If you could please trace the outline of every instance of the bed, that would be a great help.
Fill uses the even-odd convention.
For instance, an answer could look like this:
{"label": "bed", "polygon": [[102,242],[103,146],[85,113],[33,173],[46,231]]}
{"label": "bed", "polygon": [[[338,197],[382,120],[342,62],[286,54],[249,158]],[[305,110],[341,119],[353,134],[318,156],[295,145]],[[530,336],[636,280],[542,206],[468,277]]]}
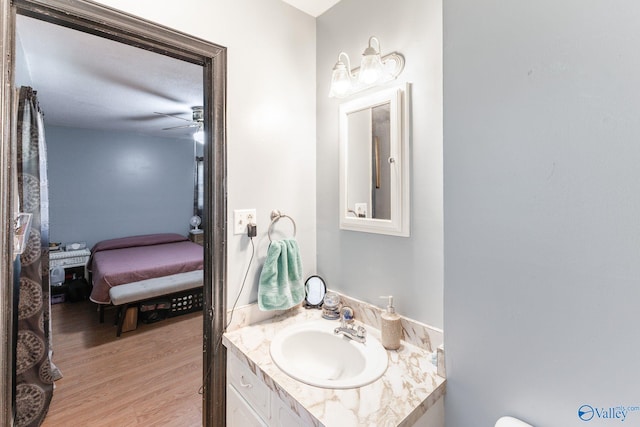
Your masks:
{"label": "bed", "polygon": [[203,269],[204,250],[202,246],[192,242],[187,237],[174,233],[155,234],[127,237],[102,241],[93,246],[88,264],[88,268],[91,274],[93,287],[90,298],[93,302],[100,304],[111,304],[109,290],[113,287],[121,285]]}

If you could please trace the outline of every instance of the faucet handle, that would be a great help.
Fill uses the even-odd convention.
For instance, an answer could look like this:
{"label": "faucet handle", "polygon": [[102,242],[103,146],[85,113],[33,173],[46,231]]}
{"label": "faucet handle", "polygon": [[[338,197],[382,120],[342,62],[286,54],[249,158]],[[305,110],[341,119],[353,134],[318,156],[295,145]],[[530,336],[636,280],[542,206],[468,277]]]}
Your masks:
{"label": "faucet handle", "polygon": [[367,334],[367,333],[366,329],[362,326],[358,326],[356,332],[356,336],[360,338],[365,338]]}
{"label": "faucet handle", "polygon": [[352,308],[348,306],[344,306],[341,311],[341,319],[343,323],[352,323],[354,319],[354,313]]}

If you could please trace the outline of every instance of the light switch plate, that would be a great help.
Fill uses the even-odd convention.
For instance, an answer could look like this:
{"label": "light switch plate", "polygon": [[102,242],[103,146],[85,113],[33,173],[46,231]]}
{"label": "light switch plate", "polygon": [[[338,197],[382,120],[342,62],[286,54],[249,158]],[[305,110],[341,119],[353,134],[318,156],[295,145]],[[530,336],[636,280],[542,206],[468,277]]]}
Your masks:
{"label": "light switch plate", "polygon": [[243,234],[247,234],[247,228],[248,224],[252,223],[256,223],[256,209],[238,209],[234,211],[234,235]]}

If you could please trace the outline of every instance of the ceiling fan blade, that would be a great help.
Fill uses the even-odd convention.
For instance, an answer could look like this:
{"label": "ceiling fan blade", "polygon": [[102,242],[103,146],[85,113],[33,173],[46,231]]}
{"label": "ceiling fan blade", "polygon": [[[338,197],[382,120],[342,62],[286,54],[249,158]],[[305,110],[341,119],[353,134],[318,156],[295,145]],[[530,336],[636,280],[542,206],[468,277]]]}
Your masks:
{"label": "ceiling fan blade", "polygon": [[178,119],[189,122],[193,122],[192,121],[191,119],[186,119],[182,117],[177,116],[177,115],[162,113],[158,112],[154,112],[154,114],[156,114],[169,117]]}
{"label": "ceiling fan blade", "polygon": [[178,126],[166,128],[161,129],[163,130],[170,130],[174,129],[187,128],[198,127],[199,125],[195,123],[193,123],[189,125]]}
{"label": "ceiling fan blade", "polygon": [[152,115],[148,114],[148,115],[127,116],[124,115],[120,117],[123,120],[136,121],[141,122],[156,121],[161,118],[156,115]]}

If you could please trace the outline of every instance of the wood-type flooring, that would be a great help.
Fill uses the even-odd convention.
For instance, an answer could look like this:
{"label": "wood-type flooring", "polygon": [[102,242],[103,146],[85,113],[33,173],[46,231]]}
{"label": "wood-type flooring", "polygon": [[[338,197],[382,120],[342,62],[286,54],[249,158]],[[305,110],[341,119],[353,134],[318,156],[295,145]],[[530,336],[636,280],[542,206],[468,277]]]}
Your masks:
{"label": "wood-type flooring", "polygon": [[99,324],[95,303],[83,302],[56,304],[52,306],[53,348],[53,360],[64,376],[55,383],[55,391],[43,427],[72,426],[92,427],[109,426],[125,427],[132,426],[151,426],[186,427],[202,425],[202,397],[199,393],[202,376],[202,313],[198,312],[163,320],[152,324],[139,324],[136,330],[124,333],[116,339],[116,328],[113,324],[114,308],[105,311],[105,323]]}

